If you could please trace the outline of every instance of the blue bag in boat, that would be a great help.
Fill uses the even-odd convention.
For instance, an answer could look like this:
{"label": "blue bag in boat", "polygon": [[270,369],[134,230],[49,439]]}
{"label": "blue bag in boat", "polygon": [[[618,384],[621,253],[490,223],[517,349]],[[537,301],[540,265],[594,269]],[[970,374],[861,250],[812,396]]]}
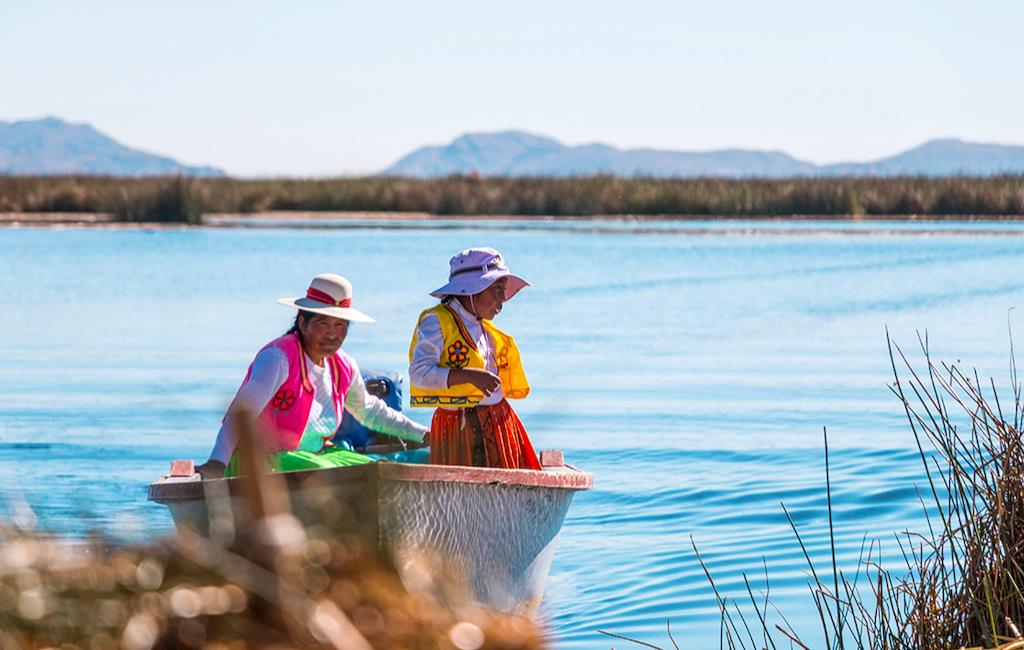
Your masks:
{"label": "blue bag in boat", "polygon": [[[392,371],[362,370],[361,373],[368,392],[381,399],[391,408],[398,411],[402,411],[403,395],[403,378],[401,374]],[[357,421],[351,414],[345,411],[340,425],[332,441],[342,447],[346,444],[352,448],[361,449],[369,445],[377,444],[378,434],[368,429]]]}

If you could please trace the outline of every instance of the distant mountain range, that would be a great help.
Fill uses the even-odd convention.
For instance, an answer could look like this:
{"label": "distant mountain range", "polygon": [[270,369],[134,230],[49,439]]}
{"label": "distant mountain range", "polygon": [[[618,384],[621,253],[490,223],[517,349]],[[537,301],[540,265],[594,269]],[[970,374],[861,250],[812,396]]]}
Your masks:
{"label": "distant mountain range", "polygon": [[421,148],[402,158],[381,174],[390,176],[429,177],[476,173],[485,176],[565,176],[606,174],[620,176],[691,177],[886,176],[907,175],[942,176],[959,174],[990,175],[1006,173],[1024,173],[1024,146],[970,143],[955,139],[934,140],[897,155],[871,162],[818,165],[797,159],[783,152],[736,149],[696,152],[649,149],[621,149],[601,144],[567,146],[553,139],[519,131],[465,134],[447,145]]}
{"label": "distant mountain range", "polygon": [[[484,176],[565,176],[605,174],[623,176],[684,177],[779,177],[806,176],[985,175],[1024,172],[1024,146],[972,143],[954,139],[934,140],[894,156],[874,161],[821,165],[799,160],[781,151],[731,149],[703,152],[694,152],[648,149],[620,149],[602,144],[568,146],[553,139],[519,131],[466,134],[446,145],[423,147],[402,158],[380,174],[426,178],[475,173]],[[133,176],[181,174],[199,176],[221,176],[225,173],[216,167],[186,165],[170,158],[133,149],[120,143],[87,124],[73,124],[54,117],[0,123],[0,174],[21,175],[48,175],[65,174]]]}
{"label": "distant mountain range", "polygon": [[106,175],[129,176],[164,175],[222,176],[225,172],[213,167],[185,165],[169,158],[133,149],[123,145],[87,124],[72,124],[53,117],[11,122],[0,121],[0,174],[19,175]]}

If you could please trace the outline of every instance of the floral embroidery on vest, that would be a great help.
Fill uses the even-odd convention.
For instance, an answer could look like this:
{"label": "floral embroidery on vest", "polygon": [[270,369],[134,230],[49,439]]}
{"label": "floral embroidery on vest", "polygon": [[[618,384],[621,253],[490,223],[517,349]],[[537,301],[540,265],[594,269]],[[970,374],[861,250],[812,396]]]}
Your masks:
{"label": "floral embroidery on vest", "polygon": [[455,368],[464,368],[468,363],[468,348],[464,345],[462,341],[456,341],[447,347],[448,356],[448,366]]}
{"label": "floral embroidery on vest", "polygon": [[290,389],[280,389],[274,396],[272,400],[273,407],[278,411],[287,411],[294,405],[296,398],[294,391]]}
{"label": "floral embroidery on vest", "polygon": [[498,352],[496,356],[496,366],[503,369],[509,367],[509,356],[507,347],[501,347]]}

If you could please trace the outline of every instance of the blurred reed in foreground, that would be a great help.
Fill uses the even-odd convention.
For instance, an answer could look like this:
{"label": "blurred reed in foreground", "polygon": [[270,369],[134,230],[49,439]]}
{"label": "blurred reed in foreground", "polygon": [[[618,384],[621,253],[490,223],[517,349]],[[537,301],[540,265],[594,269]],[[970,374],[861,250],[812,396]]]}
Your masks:
{"label": "blurred reed in foreground", "polygon": [[[255,647],[294,648],[380,649],[533,650],[547,645],[538,628],[528,618],[486,610],[458,596],[456,588],[411,559],[396,567],[376,551],[371,540],[337,526],[316,524],[305,529],[292,514],[280,475],[249,473],[243,479],[245,510],[252,515],[221,523],[219,535],[208,538],[186,529],[159,543],[135,547],[111,546],[98,539],[74,541],[51,539],[10,529],[0,530],[0,650],[36,648],[145,650],[157,648],[241,649]],[[242,424],[239,452],[251,467],[260,467],[258,441],[250,424]]]}
{"label": "blurred reed in foreground", "polygon": [[993,380],[983,381],[957,364],[935,364],[929,355],[927,339],[920,340],[924,366],[920,371],[895,343],[889,342],[895,380],[891,387],[904,408],[923,464],[928,484],[920,487],[927,532],[896,531],[896,553],[890,548],[886,558],[901,557],[903,562],[894,569],[885,565],[879,539],[865,543],[856,567],[838,566],[833,527],[827,436],[825,440],[826,485],[831,553],[831,566],[815,566],[788,509],[786,514],[808,566],[811,601],[819,616],[821,636],[813,642],[804,638],[786,622],[765,591],[755,590],[745,573],[746,593],[737,599],[721,593],[694,543],[694,549],[711,585],[721,612],[723,646],[733,649],[771,647],[889,649],[989,648],[1024,649],[1020,627],[1024,620],[1024,464],[1022,388],[1011,356],[1011,391],[1001,394]]}
{"label": "blurred reed in foreground", "polygon": [[409,591],[394,573],[378,564],[358,539],[334,537],[312,529],[302,542],[280,556],[273,570],[260,565],[249,549],[225,550],[200,537],[185,535],[158,545],[139,547],[109,547],[98,541],[66,542],[4,531],[0,546],[0,647],[4,650],[40,648],[126,649],[171,648],[329,647],[362,650],[373,648],[478,648],[525,649],[545,646],[532,621],[467,605],[451,606],[427,593]]}
{"label": "blurred reed in foreground", "polygon": [[864,217],[898,215],[1015,217],[1024,215],[1024,176],[954,177],[744,179],[667,179],[596,176],[572,178],[484,178],[460,175],[436,180],[384,177],[243,180],[226,178],[0,177],[0,212],[107,212],[124,221],[168,221],[195,223],[201,213],[249,213],[273,211],[342,211],[419,212],[440,215],[575,216],[630,215],[678,215],[711,217],[838,216]]}

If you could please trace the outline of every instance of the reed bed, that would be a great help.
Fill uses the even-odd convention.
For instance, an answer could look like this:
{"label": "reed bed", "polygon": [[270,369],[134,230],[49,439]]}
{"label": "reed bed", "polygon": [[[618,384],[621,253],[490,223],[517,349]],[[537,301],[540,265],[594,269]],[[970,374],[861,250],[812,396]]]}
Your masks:
{"label": "reed bed", "polygon": [[[1011,354],[1010,388],[1001,392],[993,380],[984,381],[961,365],[932,362],[926,337],[919,340],[923,359],[920,369],[897,345],[889,341],[894,381],[891,388],[906,413],[928,483],[919,487],[927,531],[897,531],[887,556],[903,558],[895,567],[885,566],[880,540],[866,541],[855,567],[838,567],[834,537],[830,565],[814,565],[799,530],[786,510],[793,533],[806,561],[812,606],[818,614],[820,629],[814,642],[801,636],[773,604],[765,591],[755,591],[745,573],[746,593],[737,598],[720,592],[695,543],[693,547],[712,588],[721,614],[722,646],[730,648],[852,648],[876,650],[958,648],[1024,649],[1020,628],[1024,618],[1024,453],[1021,427],[1024,420],[1021,386]],[[827,431],[825,435],[825,481],[830,539],[833,529]],[[660,648],[613,632],[608,635],[647,647]]]}
{"label": "reed bed", "polygon": [[[547,646],[540,629],[528,618],[486,610],[461,597],[458,588],[409,557],[397,568],[345,525],[348,518],[340,504],[325,502],[321,522],[306,529],[292,516],[287,496],[277,475],[253,473],[246,476],[244,494],[251,518],[220,520],[207,538],[187,529],[156,543],[131,547],[111,545],[98,538],[71,541],[55,539],[10,528],[0,531],[0,650],[22,650],[32,648],[147,650],[153,648],[241,649],[256,647],[280,648],[508,650],[531,650]],[[244,429],[239,450],[252,468],[261,466],[250,424],[239,423]]]}
{"label": "reed bed", "polygon": [[107,212],[124,221],[174,221],[194,224],[202,213],[253,213],[275,211],[423,212],[436,215],[587,216],[620,215],[722,217],[865,217],[927,215],[931,217],[1024,217],[1024,176],[954,177],[739,179],[670,179],[597,176],[570,178],[483,178],[471,175],[434,179],[371,177],[316,179],[149,178],[0,176],[0,212]]}

